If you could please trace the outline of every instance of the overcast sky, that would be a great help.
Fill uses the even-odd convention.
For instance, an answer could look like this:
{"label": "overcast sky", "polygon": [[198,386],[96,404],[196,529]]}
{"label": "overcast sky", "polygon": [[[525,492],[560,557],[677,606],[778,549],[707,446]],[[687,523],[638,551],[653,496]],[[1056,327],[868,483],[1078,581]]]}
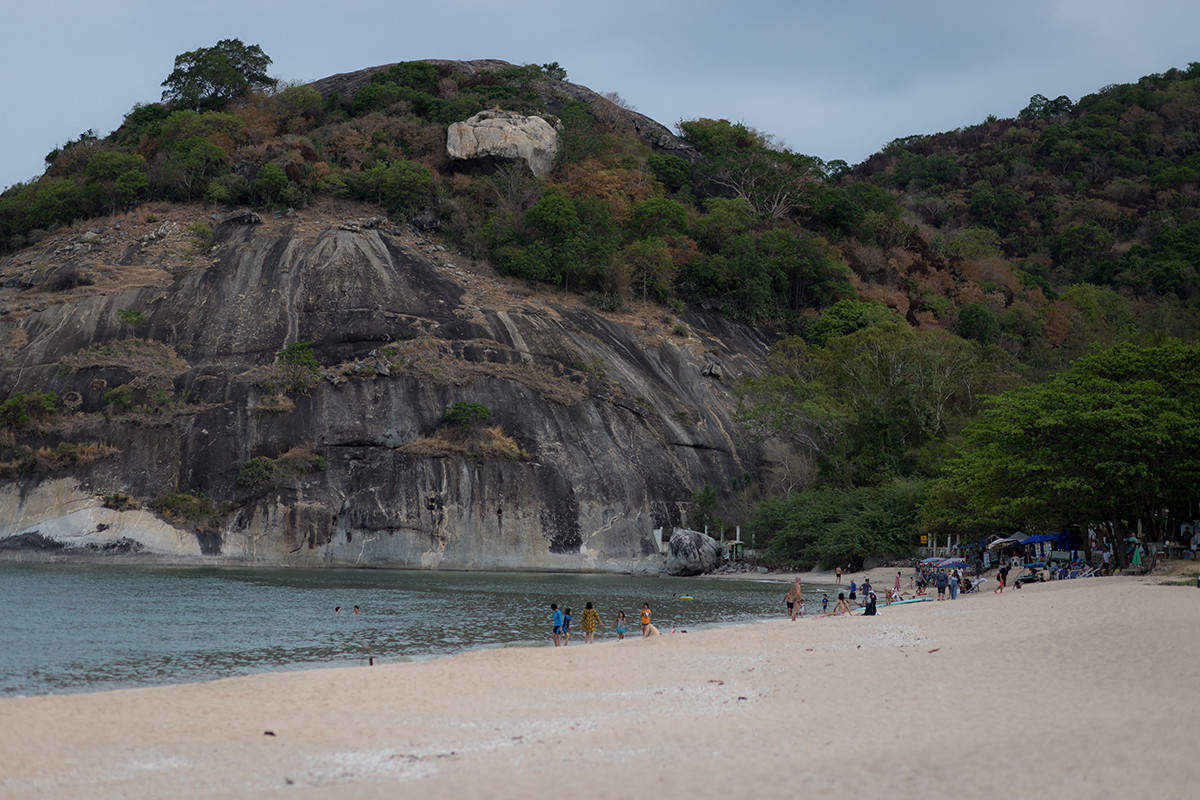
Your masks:
{"label": "overcast sky", "polygon": [[105,136],[136,103],[157,101],[176,55],[232,38],[259,45],[273,60],[272,73],[285,81],[308,80],[401,60],[497,58],[517,64],[559,62],[571,81],[601,92],[616,91],[638,111],[670,127],[683,118],[724,118],[757,128],[796,152],[858,163],[898,136],[946,131],[980,122],[990,114],[1013,117],[1033,95],[1080,97],[1104,86],[1200,61],[1200,3],[1195,0],[930,0],[923,2],[860,0],[653,0],[586,2],[527,0],[342,0],[336,3],[307,0],[175,0],[59,0],[51,5],[6,1],[0,44],[0,188],[39,176],[46,153],[90,128]]}

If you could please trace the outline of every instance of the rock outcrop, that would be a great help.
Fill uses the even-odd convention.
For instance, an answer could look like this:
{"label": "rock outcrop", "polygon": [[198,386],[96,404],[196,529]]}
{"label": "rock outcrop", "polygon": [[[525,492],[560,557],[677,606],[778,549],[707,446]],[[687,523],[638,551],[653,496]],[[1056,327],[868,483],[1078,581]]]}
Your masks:
{"label": "rock outcrop", "polygon": [[667,573],[674,576],[694,576],[714,571],[718,562],[718,546],[716,540],[701,532],[685,529],[676,529],[669,538],[666,566]]}
{"label": "rock outcrop", "polygon": [[524,161],[536,177],[544,177],[551,171],[558,148],[558,133],[552,125],[540,117],[523,115],[509,111],[481,111],[465,121],[451,124],[447,133],[447,154],[451,160],[504,159]]}
{"label": "rock outcrop", "polygon": [[[559,114],[566,102],[577,100],[585,103],[607,120],[614,129],[631,132],[657,151],[671,153],[691,162],[697,161],[701,156],[692,144],[677,136],[664,125],[633,110],[618,107],[609,99],[584,86],[547,77],[532,87],[551,114]],[[376,74],[389,69],[394,64],[387,64],[327,77],[309,84],[328,101],[336,98],[343,102],[369,83]],[[430,59],[430,63],[467,76],[474,76],[481,72],[508,69],[515,65],[505,61],[492,59],[464,61]]]}
{"label": "rock outcrop", "polygon": [[[18,537],[22,547],[50,539],[86,552],[134,552],[163,558],[469,569],[658,570],[663,562],[653,529],[685,524],[691,497],[705,483],[723,487],[763,469],[763,455],[735,420],[731,384],[764,362],[767,343],[760,333],[699,310],[684,313],[685,336],[659,311],[638,316],[604,315],[566,296],[528,297],[524,287],[471,268],[409,231],[368,223],[372,209],[353,225],[310,208],[250,225],[242,215],[215,224],[213,247],[200,254],[186,231],[210,215],[202,209],[158,210],[162,222],[98,224],[88,243],[66,231],[0,264],[0,307],[0,402],[33,392],[54,392],[60,400],[56,412],[0,434],[0,538]],[[448,405],[479,402],[491,412],[482,445],[453,439],[443,425]],[[89,280],[72,288],[38,293],[39,273],[78,268]],[[278,363],[277,353],[306,341],[320,367]]]}

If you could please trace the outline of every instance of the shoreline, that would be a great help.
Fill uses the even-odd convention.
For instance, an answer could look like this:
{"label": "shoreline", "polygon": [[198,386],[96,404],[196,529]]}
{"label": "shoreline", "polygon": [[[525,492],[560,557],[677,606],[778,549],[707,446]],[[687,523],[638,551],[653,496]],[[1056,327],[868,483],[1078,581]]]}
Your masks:
{"label": "shoreline", "polygon": [[1194,709],[1200,708],[1200,692],[1187,667],[1200,659],[1195,624],[1200,615],[1200,591],[1130,576],[1069,581],[881,609],[878,617],[779,619],[762,623],[564,648],[494,648],[418,662],[260,674],[201,683],[84,694],[0,698],[0,798],[209,796],[392,797],[405,791],[425,797],[498,796],[668,796],[787,795],[825,790],[882,793],[902,797],[948,792],[973,797],[1191,796],[1200,774],[1192,753]]}

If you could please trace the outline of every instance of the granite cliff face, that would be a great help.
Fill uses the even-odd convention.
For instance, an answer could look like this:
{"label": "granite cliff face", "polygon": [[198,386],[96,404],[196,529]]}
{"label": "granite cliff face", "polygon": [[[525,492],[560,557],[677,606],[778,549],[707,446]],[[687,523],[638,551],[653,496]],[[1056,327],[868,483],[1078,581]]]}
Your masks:
{"label": "granite cliff face", "polygon": [[[534,298],[519,284],[506,282],[359,208],[315,208],[256,223],[250,214],[214,222],[199,208],[163,207],[151,224],[144,213],[57,235],[0,266],[0,401],[52,390],[60,400],[56,412],[5,428],[0,472],[0,549],[141,554],[178,559],[247,559],[286,564],[367,564],[436,568],[656,570],[662,561],[656,528],[684,523],[693,492],[707,482],[720,487],[762,469],[762,456],[733,419],[732,380],[763,362],[767,345],[760,333],[694,311],[676,319],[659,306],[630,315],[604,315],[565,295]],[[488,436],[507,443],[507,451],[456,450],[443,422],[448,405],[482,403],[490,412]],[[276,364],[278,352],[296,342],[310,342],[321,371]],[[187,227],[198,220],[214,225],[212,249],[197,250]]]}

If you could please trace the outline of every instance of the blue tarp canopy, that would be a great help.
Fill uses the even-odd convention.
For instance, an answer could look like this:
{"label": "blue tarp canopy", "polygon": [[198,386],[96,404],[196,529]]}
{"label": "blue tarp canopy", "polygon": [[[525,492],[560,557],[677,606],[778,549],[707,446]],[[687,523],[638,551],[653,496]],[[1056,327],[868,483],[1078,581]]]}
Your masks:
{"label": "blue tarp canopy", "polygon": [[1049,541],[1054,541],[1059,539],[1060,534],[1054,533],[1047,533],[1043,534],[1035,534],[1021,540],[1019,544],[1026,545]]}

